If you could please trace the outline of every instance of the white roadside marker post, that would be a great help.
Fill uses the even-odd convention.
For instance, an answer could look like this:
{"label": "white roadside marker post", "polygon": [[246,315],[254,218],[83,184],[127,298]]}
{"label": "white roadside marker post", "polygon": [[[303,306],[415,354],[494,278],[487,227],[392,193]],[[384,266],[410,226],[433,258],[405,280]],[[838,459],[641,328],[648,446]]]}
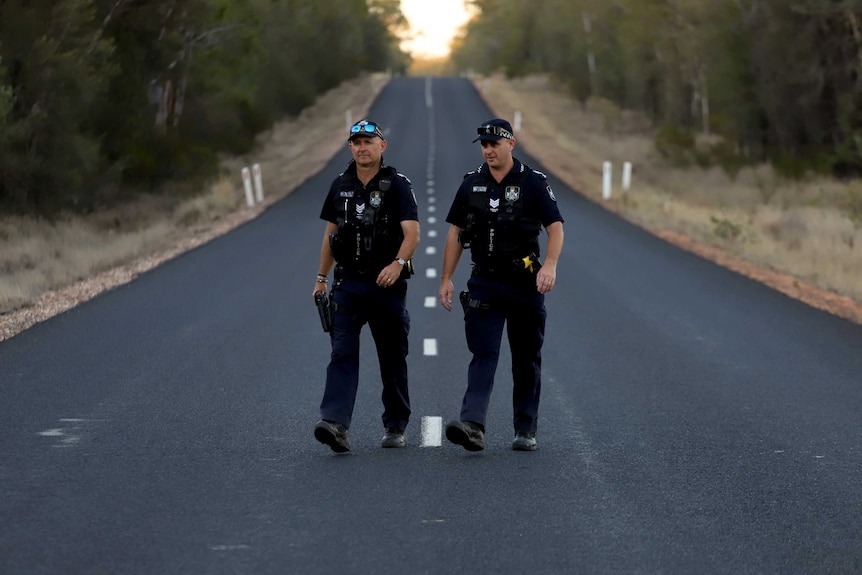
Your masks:
{"label": "white roadside marker post", "polygon": [[606,200],[610,199],[611,195],[612,179],[612,165],[610,161],[605,161],[603,165],[603,199]]}
{"label": "white roadside marker post", "polygon": [[247,207],[251,208],[254,207],[254,197],[252,187],[251,179],[251,175],[250,171],[248,167],[244,167],[241,172],[244,185]]}
{"label": "white roadside marker post", "polygon": [[264,198],[263,194],[262,179],[261,169],[259,164],[255,163],[252,168],[255,193],[257,202],[262,203]]}
{"label": "white roadside marker post", "polygon": [[623,167],[622,186],[623,191],[628,191],[631,186],[632,166],[631,162],[625,162]]}

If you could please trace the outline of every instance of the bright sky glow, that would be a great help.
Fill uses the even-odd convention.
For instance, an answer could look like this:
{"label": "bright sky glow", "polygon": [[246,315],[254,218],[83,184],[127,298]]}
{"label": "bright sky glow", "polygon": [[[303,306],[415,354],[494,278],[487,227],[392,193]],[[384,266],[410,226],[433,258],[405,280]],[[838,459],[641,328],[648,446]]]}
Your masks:
{"label": "bright sky glow", "polygon": [[464,0],[401,0],[402,11],[410,24],[409,34],[412,39],[404,42],[401,47],[417,56],[434,57],[441,57],[449,54],[449,44],[459,28],[468,20],[469,16],[464,4]]}

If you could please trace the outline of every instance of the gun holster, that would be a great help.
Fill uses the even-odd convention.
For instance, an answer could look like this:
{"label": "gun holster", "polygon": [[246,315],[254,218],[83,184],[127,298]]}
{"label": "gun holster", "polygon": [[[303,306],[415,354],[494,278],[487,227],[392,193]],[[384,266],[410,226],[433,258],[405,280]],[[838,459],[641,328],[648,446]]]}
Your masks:
{"label": "gun holster", "polygon": [[332,331],[333,323],[333,315],[337,308],[337,304],[332,299],[332,295],[322,291],[320,291],[315,293],[315,302],[317,306],[323,331],[328,333]]}
{"label": "gun holster", "polygon": [[476,299],[471,299],[468,291],[461,291],[459,294],[459,299],[463,309],[466,317],[467,310],[470,308],[482,310],[486,310],[490,309],[490,305],[486,303],[480,301]]}
{"label": "gun holster", "polygon": [[415,271],[413,264],[413,259],[411,258],[407,260],[406,259],[406,263],[403,267],[401,272],[399,276],[400,279],[408,279],[414,275]]}

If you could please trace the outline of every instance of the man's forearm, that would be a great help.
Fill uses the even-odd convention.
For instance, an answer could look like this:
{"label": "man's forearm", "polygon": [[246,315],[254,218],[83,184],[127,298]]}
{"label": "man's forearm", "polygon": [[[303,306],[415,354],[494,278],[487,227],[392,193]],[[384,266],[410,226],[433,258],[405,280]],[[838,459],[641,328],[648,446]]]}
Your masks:
{"label": "man's forearm", "polygon": [[448,233],[444,249],[443,268],[441,278],[442,281],[451,281],[454,274],[463,251],[463,248],[458,240],[460,229],[456,226],[452,225]]}
{"label": "man's forearm", "polygon": [[401,225],[404,236],[398,251],[396,257],[401,259],[408,260],[412,258],[419,243],[420,239],[420,229],[419,222],[414,220],[401,221]]}
{"label": "man's forearm", "polygon": [[335,263],[335,261],[330,248],[330,234],[337,231],[337,226],[330,222],[327,226],[324,235],[321,248],[319,271],[319,275],[327,276],[331,270]]}
{"label": "man's forearm", "polygon": [[546,251],[545,264],[556,266],[563,247],[564,239],[564,234],[562,222],[555,222],[546,228],[548,236]]}

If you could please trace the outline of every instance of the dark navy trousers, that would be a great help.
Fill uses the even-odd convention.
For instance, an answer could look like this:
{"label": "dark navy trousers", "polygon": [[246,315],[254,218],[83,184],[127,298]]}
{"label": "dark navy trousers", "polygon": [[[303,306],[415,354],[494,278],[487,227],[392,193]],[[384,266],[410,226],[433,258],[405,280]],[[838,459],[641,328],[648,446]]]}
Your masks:
{"label": "dark navy trousers", "polygon": [[463,399],[460,417],[462,421],[473,421],[484,427],[499,357],[504,325],[506,329],[512,357],[513,395],[514,432],[536,432],[541,386],[541,355],[547,314],[544,305],[544,295],[537,291],[533,277],[516,281],[486,277],[472,276],[468,282],[469,299],[481,302],[479,307],[466,309],[465,326],[467,345],[473,356],[469,365],[467,389]]}
{"label": "dark navy trousers", "polygon": [[325,389],[320,408],[321,418],[339,423],[350,428],[359,381],[360,351],[360,331],[367,322],[375,343],[383,386],[382,401],[384,409],[382,419],[384,428],[405,429],[410,416],[407,362],[410,319],[406,306],[407,281],[400,278],[389,288],[378,287],[373,280],[368,281],[343,279],[333,288],[333,297],[337,307],[333,317],[333,328],[330,333],[332,348],[330,362],[327,368]]}

